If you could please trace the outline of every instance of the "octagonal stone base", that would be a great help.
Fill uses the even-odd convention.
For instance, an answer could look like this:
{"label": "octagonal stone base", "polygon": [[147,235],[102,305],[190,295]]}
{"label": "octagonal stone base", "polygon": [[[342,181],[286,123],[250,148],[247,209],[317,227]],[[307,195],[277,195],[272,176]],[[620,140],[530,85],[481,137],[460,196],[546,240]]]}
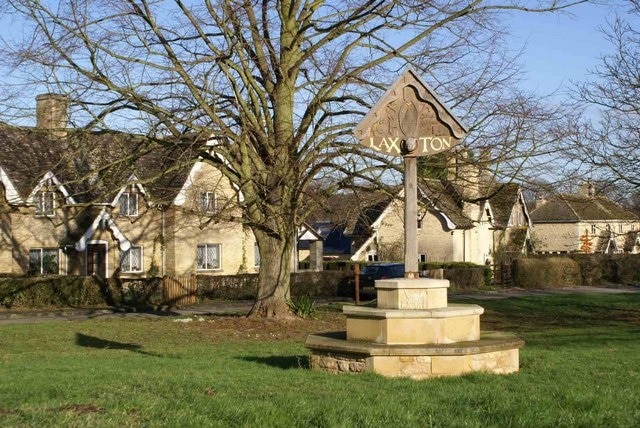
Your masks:
{"label": "octagonal stone base", "polygon": [[519,349],[525,343],[512,334],[499,332],[486,332],[479,340],[437,345],[393,345],[351,341],[347,341],[345,331],[308,336],[305,345],[311,352],[310,364],[312,368],[336,373],[343,372],[357,373],[362,372],[372,372],[389,377],[408,377],[414,379],[423,379],[440,376],[451,376],[480,371],[498,374],[512,373],[519,371]]}
{"label": "octagonal stone base", "polygon": [[354,341],[366,341],[385,344],[438,344],[478,340],[480,336],[480,324],[479,317],[484,312],[483,308],[477,305],[452,305],[426,310],[383,309],[360,306],[344,306],[343,311],[347,318],[347,340]]}

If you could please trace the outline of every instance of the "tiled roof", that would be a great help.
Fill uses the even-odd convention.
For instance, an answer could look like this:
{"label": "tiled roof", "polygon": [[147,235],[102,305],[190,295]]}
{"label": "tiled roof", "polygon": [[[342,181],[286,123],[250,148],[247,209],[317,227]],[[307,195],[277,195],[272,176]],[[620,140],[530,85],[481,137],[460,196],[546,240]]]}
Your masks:
{"label": "tiled roof", "polygon": [[[314,223],[321,222],[328,222],[343,227],[346,235],[354,237],[365,237],[371,234],[371,226],[385,211],[400,192],[400,189],[382,190],[368,190],[362,189],[357,192],[348,192],[332,195],[323,206],[312,215],[309,220]],[[427,179],[420,182],[419,186],[421,203],[432,213],[439,216],[445,214],[458,228],[469,228],[473,226],[473,222],[463,214],[461,201],[458,193],[450,186],[438,180]]]}
{"label": "tiled roof", "polygon": [[498,226],[506,227],[508,225],[514,205],[518,202],[519,192],[520,186],[515,183],[507,183],[493,186],[488,192],[489,200],[494,218],[493,217],[494,223]]}
{"label": "tiled roof", "polygon": [[329,196],[322,206],[315,210],[308,220],[313,223],[324,222],[328,222],[344,229],[346,235],[365,235],[369,233],[369,228],[382,213],[394,198],[388,192],[381,190],[361,189],[357,191],[342,192]]}
{"label": "tiled roof", "polygon": [[534,223],[561,223],[585,221],[631,220],[637,220],[637,216],[605,197],[600,196],[592,197],[573,195],[560,195],[542,204],[542,205],[531,212],[531,218]]}
{"label": "tiled roof", "polygon": [[109,203],[134,173],[154,202],[167,202],[172,200],[185,182],[189,171],[196,159],[196,150],[190,143],[163,145],[161,141],[150,145],[139,136],[117,133],[70,130],[66,137],[56,137],[43,130],[0,125],[0,165],[5,171],[22,198],[26,199],[46,173],[50,170],[69,192],[77,203]]}

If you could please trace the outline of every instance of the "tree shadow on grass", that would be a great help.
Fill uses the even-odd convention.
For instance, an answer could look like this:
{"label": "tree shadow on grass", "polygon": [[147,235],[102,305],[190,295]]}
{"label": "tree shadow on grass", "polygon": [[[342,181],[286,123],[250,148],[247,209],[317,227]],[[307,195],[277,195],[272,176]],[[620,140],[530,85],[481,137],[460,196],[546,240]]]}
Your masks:
{"label": "tree shadow on grass", "polygon": [[108,340],[80,333],[76,333],[75,343],[79,346],[97,349],[122,350],[125,350],[144,355],[158,357],[165,357],[161,354],[145,351],[143,350],[141,345],[132,343],[125,343]]}
{"label": "tree shadow on grass", "polygon": [[257,357],[253,356],[249,357],[240,357],[239,359],[245,361],[258,363],[285,370],[292,369],[306,369],[310,368],[309,359],[309,355],[296,355],[294,356],[279,356]]}

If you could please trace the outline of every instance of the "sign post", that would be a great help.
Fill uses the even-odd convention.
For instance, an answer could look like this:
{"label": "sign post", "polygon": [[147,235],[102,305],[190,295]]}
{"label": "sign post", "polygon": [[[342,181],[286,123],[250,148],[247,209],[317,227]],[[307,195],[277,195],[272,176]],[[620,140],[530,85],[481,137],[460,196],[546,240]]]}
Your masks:
{"label": "sign post", "polygon": [[430,87],[411,69],[407,69],[396,81],[356,127],[355,134],[363,145],[379,152],[393,156],[403,156],[404,160],[405,234],[404,240],[405,244],[405,278],[418,278],[417,196],[417,157],[432,155],[455,147],[466,134],[467,130],[438,98]]}

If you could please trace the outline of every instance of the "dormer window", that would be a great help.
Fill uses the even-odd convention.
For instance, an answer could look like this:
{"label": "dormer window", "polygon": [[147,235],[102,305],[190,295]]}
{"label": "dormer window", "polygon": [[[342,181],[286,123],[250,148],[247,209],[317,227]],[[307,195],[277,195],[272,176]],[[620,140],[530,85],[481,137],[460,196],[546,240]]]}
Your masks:
{"label": "dormer window", "polygon": [[200,192],[199,205],[200,203],[200,211],[205,214],[215,214],[217,206],[216,196],[214,192]]}
{"label": "dormer window", "polygon": [[127,216],[138,216],[138,193],[132,192],[124,192],[120,197],[120,214]]}
{"label": "dormer window", "polygon": [[36,216],[44,216],[51,217],[55,215],[55,192],[51,191],[44,191],[36,194],[34,198],[35,205],[36,209]]}

